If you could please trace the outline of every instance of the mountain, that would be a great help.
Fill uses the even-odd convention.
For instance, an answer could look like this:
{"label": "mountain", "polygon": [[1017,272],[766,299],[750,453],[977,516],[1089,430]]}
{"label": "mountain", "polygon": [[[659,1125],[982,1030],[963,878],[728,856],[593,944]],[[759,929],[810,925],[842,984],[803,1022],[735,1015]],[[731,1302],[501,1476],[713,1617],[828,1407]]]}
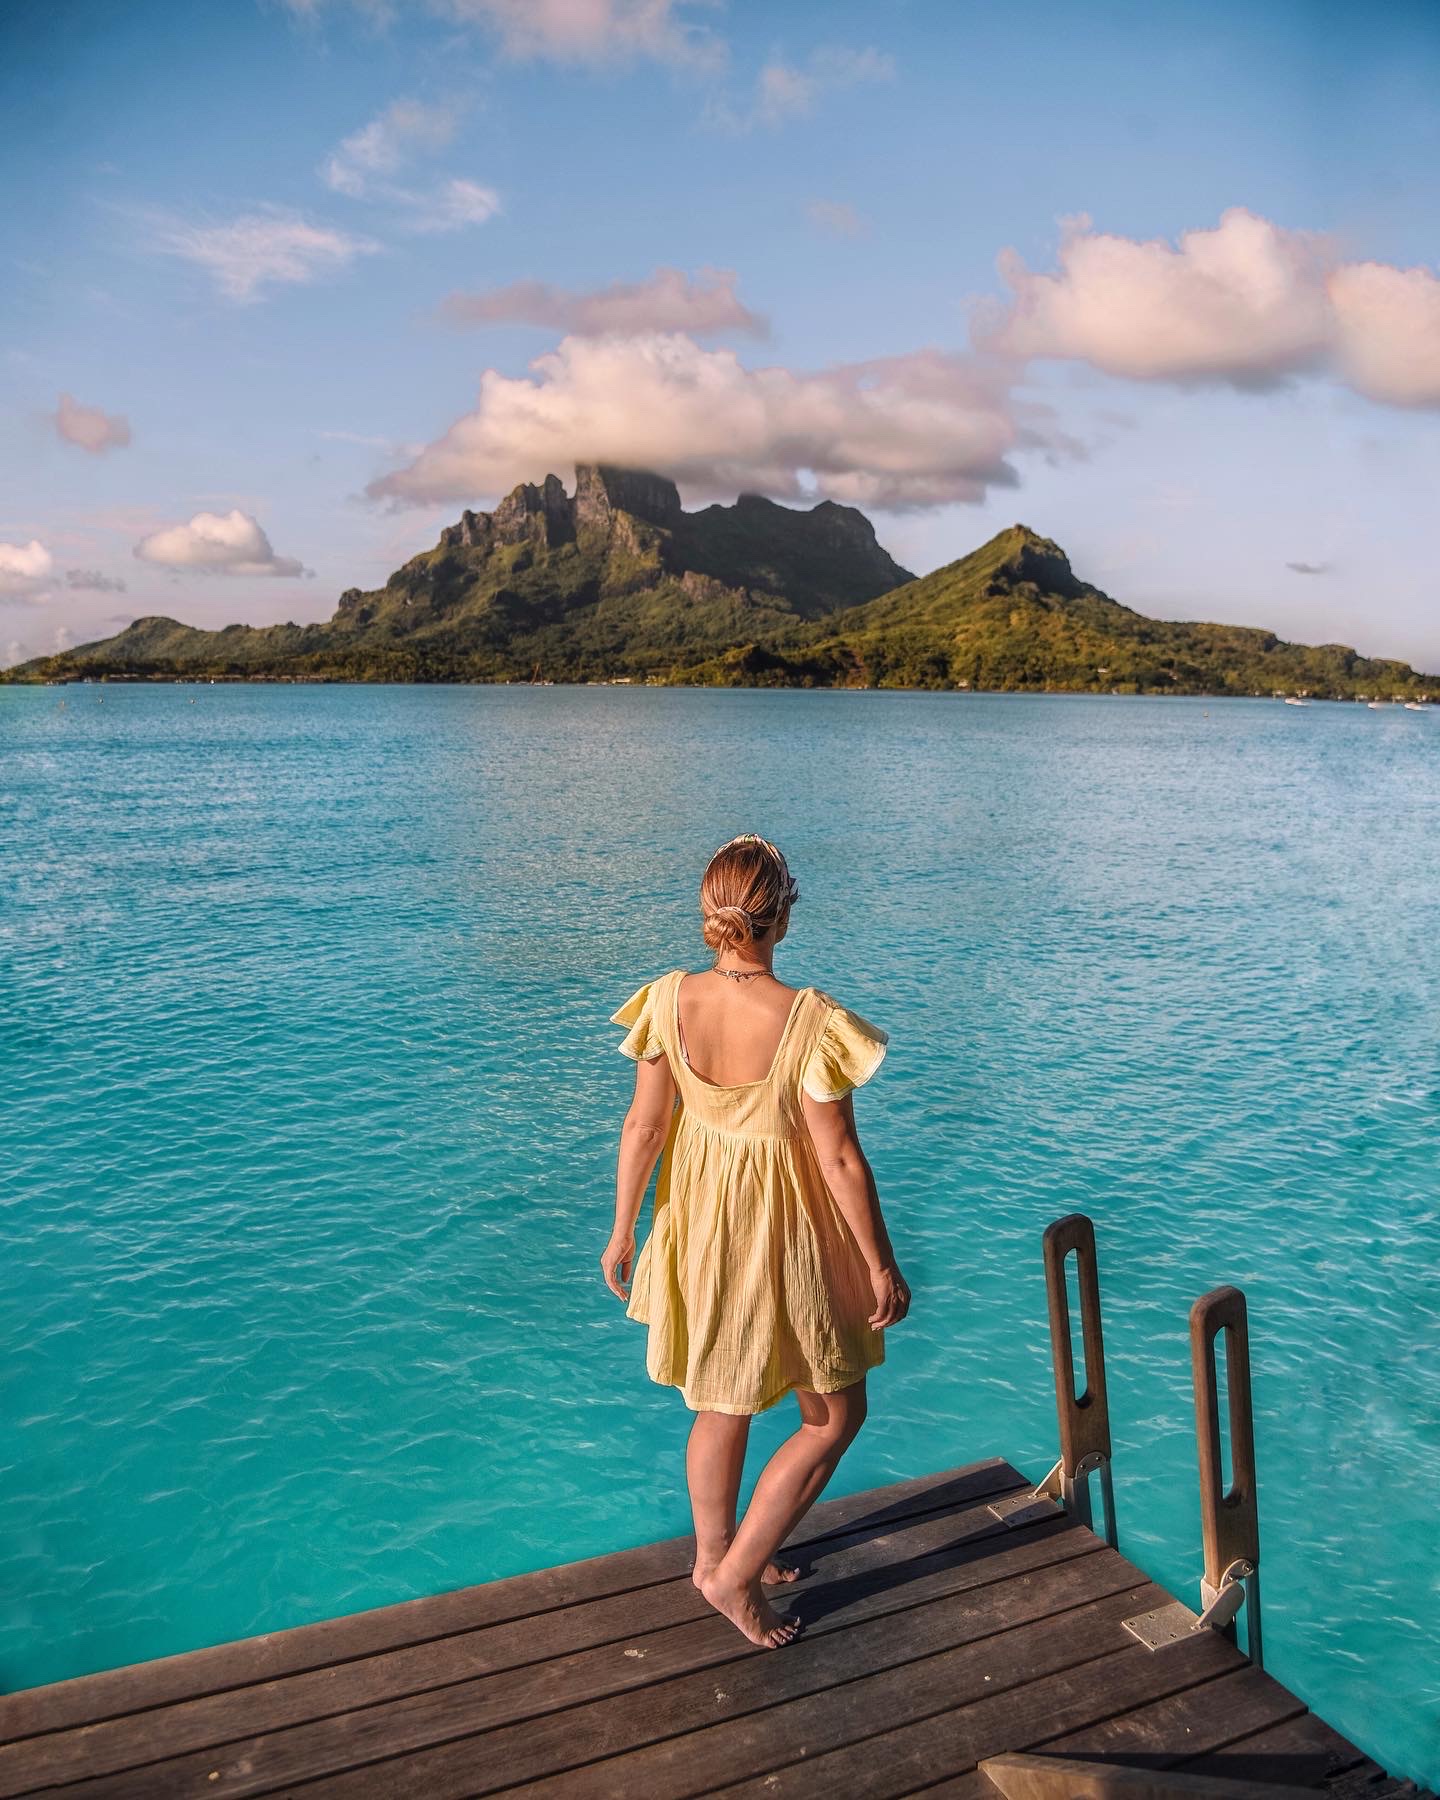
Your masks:
{"label": "mountain", "polygon": [[433,548],[410,560],[375,592],[346,591],[328,623],[202,630],[159,617],[140,618],[114,637],[20,666],[9,679],[71,679],[88,676],[426,681],[526,679],[536,672],[558,679],[660,675],[759,635],[776,644],[799,642],[806,628],[836,610],[875,596],[913,578],[878,545],[870,521],[857,510],[827,501],[801,512],[746,493],[734,504],[684,513],[675,484],[659,475],[580,464],[572,497],[556,476],[518,487],[491,513],[466,511]]}
{"label": "mountain", "polygon": [[676,673],[673,680],[700,684],[839,686],[1266,695],[1279,690],[1333,697],[1440,692],[1440,676],[1422,676],[1402,662],[1363,658],[1346,645],[1312,647],[1285,642],[1267,630],[1219,624],[1164,621],[1145,617],[1076,577],[1060,546],[1017,523],[955,563],[817,622],[802,647],[752,641]]}
{"label": "mountain", "polygon": [[922,578],[912,577],[885,553],[863,513],[827,501],[802,512],[753,495],[686,514],[673,482],[651,473],[580,464],[573,496],[555,476],[517,487],[492,513],[467,512],[376,591],[347,590],[328,623],[206,631],[158,617],[140,618],[117,636],[20,666],[4,680],[233,679],[412,681],[647,679],[694,685],[899,687],[1242,694],[1305,691],[1322,696],[1440,692],[1440,676],[1421,676],[1404,663],[1366,659],[1344,645],[1303,646],[1251,627],[1151,620],[1077,578],[1060,546],[1017,523],[972,553]]}

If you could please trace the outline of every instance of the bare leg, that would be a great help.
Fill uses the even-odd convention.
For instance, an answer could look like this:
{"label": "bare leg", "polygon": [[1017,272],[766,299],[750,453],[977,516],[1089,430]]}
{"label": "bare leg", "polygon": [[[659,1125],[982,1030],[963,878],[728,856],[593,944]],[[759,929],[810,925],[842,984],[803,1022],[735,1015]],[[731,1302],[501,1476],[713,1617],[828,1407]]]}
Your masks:
{"label": "bare leg", "polygon": [[687,1442],[686,1467],[696,1541],[694,1579],[697,1587],[722,1558],[733,1539],[736,1527],[736,1510],[751,1421],[750,1416],[698,1411]]}
{"label": "bare leg", "polygon": [[[701,1411],[696,1414],[687,1445],[686,1467],[697,1546],[692,1578],[698,1588],[723,1557],[735,1535],[737,1504],[751,1421],[750,1416]],[[771,1557],[761,1575],[762,1582],[781,1583],[796,1580],[798,1572],[790,1563]]]}
{"label": "bare leg", "polygon": [[802,1426],[776,1450],[759,1477],[743,1520],[719,1563],[700,1584],[704,1597],[755,1642],[777,1647],[794,1635],[794,1627],[787,1630],[760,1593],[760,1578],[767,1562],[818,1497],[867,1416],[864,1377],[838,1393],[822,1395],[796,1390],[802,1414]]}

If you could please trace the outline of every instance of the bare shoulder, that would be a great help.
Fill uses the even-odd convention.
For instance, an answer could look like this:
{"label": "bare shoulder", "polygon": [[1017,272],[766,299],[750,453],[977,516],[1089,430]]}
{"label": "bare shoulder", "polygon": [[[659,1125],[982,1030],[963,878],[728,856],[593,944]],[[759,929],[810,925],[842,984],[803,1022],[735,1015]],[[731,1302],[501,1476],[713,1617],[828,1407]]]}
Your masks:
{"label": "bare shoulder", "polygon": [[690,972],[682,969],[675,972],[677,989],[683,989],[687,1004],[693,1009],[698,1004],[703,1015],[712,1005],[727,1011],[734,1006],[745,1016],[757,1020],[772,1015],[783,1022],[797,1008],[800,997],[815,991],[807,986],[792,986],[776,978],[762,985],[733,981],[711,969]]}
{"label": "bare shoulder", "polygon": [[[802,997],[809,995],[811,991],[808,986],[797,987],[781,982],[777,979],[774,984],[766,989],[763,996],[763,1004],[769,1017],[782,1024],[786,1023],[799,1012]],[[761,1003],[761,996],[756,996],[757,1003]]]}

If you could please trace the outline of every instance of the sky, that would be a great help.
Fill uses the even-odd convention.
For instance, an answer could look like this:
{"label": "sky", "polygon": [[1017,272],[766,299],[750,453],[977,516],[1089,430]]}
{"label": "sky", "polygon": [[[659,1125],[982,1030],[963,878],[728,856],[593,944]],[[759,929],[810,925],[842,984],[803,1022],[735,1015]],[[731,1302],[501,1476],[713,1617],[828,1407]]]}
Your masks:
{"label": "sky", "polygon": [[1440,457],[1440,6],[1251,0],[1128,4],[663,0],[6,0],[0,32],[6,222],[0,247],[0,663],[105,636],[150,613],[204,625],[326,619],[343,589],[375,587],[455,518],[553,470],[571,487],[577,458],[654,468],[676,479],[687,507],[754,491],[800,507],[828,498],[862,507],[901,564],[928,573],[1018,520],[1059,542],[1077,573],[1143,613],[1260,625],[1302,642],[1345,642],[1440,673],[1440,584],[1432,526]]}

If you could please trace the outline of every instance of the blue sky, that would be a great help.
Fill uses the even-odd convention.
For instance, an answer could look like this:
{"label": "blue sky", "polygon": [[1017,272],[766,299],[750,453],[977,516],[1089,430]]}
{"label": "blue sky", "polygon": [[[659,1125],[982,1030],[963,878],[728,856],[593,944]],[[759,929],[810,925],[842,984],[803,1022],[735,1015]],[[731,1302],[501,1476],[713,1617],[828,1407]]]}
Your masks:
{"label": "blue sky", "polygon": [[863,505],[900,561],[928,572],[1017,518],[1061,542],[1079,573],[1147,613],[1256,623],[1306,641],[1342,640],[1440,672],[1440,621],[1429,520],[1440,475],[1440,13],[1432,6],[1248,5],[686,4],[672,0],[200,0],[180,5],[11,1],[0,46],[8,215],[0,298],[0,651],[6,660],[103,635],[148,612],[205,624],[327,618],[344,587],[375,585],[461,511],[586,454],[646,462],[676,475],[688,505],[751,488],[799,505],[826,494]]}

